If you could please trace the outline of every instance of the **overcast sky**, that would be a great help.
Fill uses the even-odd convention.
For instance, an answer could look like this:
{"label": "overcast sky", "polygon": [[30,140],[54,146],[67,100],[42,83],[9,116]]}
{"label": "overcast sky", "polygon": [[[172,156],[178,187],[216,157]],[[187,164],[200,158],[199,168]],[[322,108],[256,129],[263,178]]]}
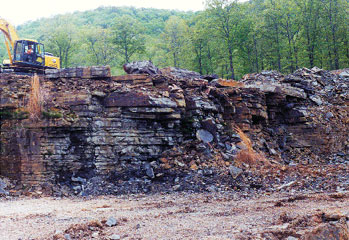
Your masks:
{"label": "overcast sky", "polygon": [[0,8],[0,18],[4,18],[12,24],[17,26],[27,21],[34,20],[44,17],[50,17],[58,14],[69,13],[76,11],[83,11],[97,8],[100,6],[129,6],[149,8],[170,9],[182,10],[189,11],[189,10],[196,11],[204,9],[204,0],[14,0],[10,1],[2,1]]}

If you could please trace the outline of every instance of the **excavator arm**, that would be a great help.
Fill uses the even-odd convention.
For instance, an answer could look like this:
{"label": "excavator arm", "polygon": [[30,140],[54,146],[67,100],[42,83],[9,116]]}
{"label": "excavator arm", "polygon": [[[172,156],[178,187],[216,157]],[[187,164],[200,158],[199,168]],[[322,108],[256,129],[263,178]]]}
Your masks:
{"label": "excavator arm", "polygon": [[11,65],[13,62],[11,51],[11,48],[14,49],[14,45],[17,40],[19,40],[18,36],[14,27],[5,20],[1,18],[0,19],[0,31],[4,33],[5,38],[5,42],[7,50],[9,57]]}

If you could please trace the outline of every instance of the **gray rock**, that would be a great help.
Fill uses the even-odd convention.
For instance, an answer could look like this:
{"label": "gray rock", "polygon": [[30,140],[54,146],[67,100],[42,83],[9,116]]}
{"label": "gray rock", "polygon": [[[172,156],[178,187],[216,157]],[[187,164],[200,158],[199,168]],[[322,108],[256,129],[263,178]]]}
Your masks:
{"label": "gray rock", "polygon": [[212,192],[217,192],[218,190],[216,186],[212,185],[207,187],[207,191]]}
{"label": "gray rock", "polygon": [[63,234],[63,231],[59,230],[56,230],[55,233],[55,235],[58,235]]}
{"label": "gray rock", "polygon": [[309,97],[310,99],[318,105],[319,105],[319,106],[323,104],[322,100],[317,96],[312,95],[312,96]]}
{"label": "gray rock", "polygon": [[110,236],[109,239],[113,240],[117,240],[121,239],[120,235],[114,234]]}
{"label": "gray rock", "polygon": [[90,94],[92,94],[92,96],[103,97],[107,96],[105,95],[107,94],[101,91],[94,91]]}
{"label": "gray rock", "polygon": [[213,171],[214,170],[208,169],[204,169],[203,171],[203,175],[206,176],[212,176],[214,174]]}
{"label": "gray rock", "polygon": [[310,70],[315,73],[317,73],[323,71],[323,69],[321,69],[315,66],[316,67],[314,67]]}
{"label": "gray rock", "polygon": [[66,240],[72,240],[72,239],[69,234],[65,234],[64,237]]}
{"label": "gray rock", "polygon": [[107,220],[106,225],[110,227],[118,225],[117,224],[117,220],[113,217],[111,217]]}
{"label": "gray rock", "polygon": [[133,62],[122,65],[126,73],[131,74],[148,74],[152,75],[157,74],[159,73],[159,69],[155,66],[153,64],[151,61],[140,61],[136,62]]}
{"label": "gray rock", "polygon": [[207,147],[206,145],[208,144],[201,143],[197,145],[196,144],[196,149],[199,151],[204,151],[208,148]]}
{"label": "gray rock", "polygon": [[9,192],[0,187],[0,196],[3,195],[9,195]]}
{"label": "gray rock", "polygon": [[277,155],[277,153],[275,149],[274,148],[270,148],[269,150],[270,154],[275,155]]}
{"label": "gray rock", "polygon": [[148,164],[145,164],[144,168],[146,172],[146,174],[148,177],[153,179],[154,177],[155,179],[155,175],[153,169],[150,164],[146,163]]}
{"label": "gray rock", "polygon": [[237,143],[241,142],[242,141],[239,135],[237,134],[233,134],[231,135],[232,141],[232,142]]}
{"label": "gray rock", "polygon": [[174,67],[171,67],[167,69],[171,75],[177,78],[182,79],[200,79],[202,78],[201,74],[198,73],[193,71],[190,71],[186,69],[182,69]]}
{"label": "gray rock", "polygon": [[292,236],[290,236],[285,239],[286,240],[297,240],[299,239]]}
{"label": "gray rock", "polygon": [[345,70],[347,71],[344,71],[338,75],[345,78],[349,78],[349,71]]}
{"label": "gray rock", "polygon": [[227,151],[229,151],[229,152],[233,150],[233,146],[235,147],[235,145],[232,145],[229,143],[225,143],[225,148],[226,146]]}
{"label": "gray rock", "polygon": [[261,90],[261,91],[266,93],[283,94],[294,97],[299,98],[305,99],[306,98],[306,94],[303,89],[298,88],[280,84],[276,83],[270,84],[263,83],[261,84],[251,84],[245,85],[245,88],[256,88]]}
{"label": "gray rock", "polygon": [[213,141],[213,135],[209,132],[205,130],[201,129],[197,131],[196,134],[197,139],[202,141],[206,143],[209,143]]}
{"label": "gray rock", "polygon": [[81,186],[75,186],[74,185],[73,190],[77,191],[81,191]]}
{"label": "gray rock", "polygon": [[71,178],[73,182],[75,182],[86,183],[86,179],[79,177],[75,177],[77,178],[73,177]]}
{"label": "gray rock", "polygon": [[7,184],[4,180],[0,179],[0,188],[6,188],[7,186]]}
{"label": "gray rock", "polygon": [[223,153],[221,153],[223,158],[225,159],[223,160],[229,160],[230,158],[227,154]]}
{"label": "gray rock", "polygon": [[332,112],[327,112],[325,116],[327,120],[328,119],[335,117],[334,116]]}
{"label": "gray rock", "polygon": [[243,170],[239,168],[232,165],[229,167],[229,171],[231,175],[234,179],[238,177],[243,171]]}

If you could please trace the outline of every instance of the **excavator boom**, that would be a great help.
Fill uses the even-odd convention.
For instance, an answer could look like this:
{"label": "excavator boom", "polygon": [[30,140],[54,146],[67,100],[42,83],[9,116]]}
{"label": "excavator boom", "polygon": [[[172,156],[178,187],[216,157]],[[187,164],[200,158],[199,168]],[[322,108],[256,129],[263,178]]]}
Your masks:
{"label": "excavator boom", "polygon": [[0,31],[4,34],[5,38],[5,44],[10,60],[11,65],[13,62],[11,51],[11,48],[14,49],[14,45],[17,40],[19,40],[18,36],[14,27],[5,20],[1,18],[0,19]]}

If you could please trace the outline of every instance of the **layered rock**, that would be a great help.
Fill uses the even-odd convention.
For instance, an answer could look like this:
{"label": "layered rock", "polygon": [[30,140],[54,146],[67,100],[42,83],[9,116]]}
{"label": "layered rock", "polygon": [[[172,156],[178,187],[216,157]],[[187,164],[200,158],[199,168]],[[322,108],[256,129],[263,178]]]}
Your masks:
{"label": "layered rock", "polygon": [[255,148],[281,164],[298,163],[326,163],[339,160],[344,161],[348,159],[348,78],[325,71],[304,69],[287,76],[274,72],[265,72],[245,76],[241,84],[223,80],[208,82],[198,74],[176,69],[165,69],[156,74],[133,74],[122,76],[111,76],[108,68],[76,68],[50,71],[45,78],[41,76],[41,102],[43,111],[40,119],[28,119],[27,105],[30,93],[30,85],[31,77],[6,74],[0,74],[1,147],[0,174],[32,184],[46,181],[59,182],[76,177],[88,178],[95,175],[122,174],[129,166],[150,163],[161,166],[162,157],[173,153],[168,152],[182,146],[187,146],[190,141],[196,144],[195,148],[173,155],[180,156],[194,170],[201,167],[198,163],[223,158],[223,165],[233,165],[237,153],[242,149],[240,136],[235,131],[237,127],[246,132],[251,138]]}
{"label": "layered rock", "polygon": [[[140,89],[128,90],[122,83],[131,77],[123,77],[97,81],[91,81],[75,78],[41,79],[41,91],[45,93],[43,118],[38,121],[27,119],[17,119],[15,115],[20,103],[17,95],[21,88],[25,91],[21,93],[25,97],[29,92],[30,77],[15,77],[16,81],[13,81],[13,76],[2,75],[2,79],[6,79],[1,97],[2,101],[2,116],[8,111],[9,117],[1,120],[1,144],[3,150],[1,156],[1,174],[20,179],[25,182],[34,183],[48,179],[56,180],[67,175],[91,176],[97,174],[105,174],[116,169],[121,162],[139,160],[146,161],[157,158],[167,148],[182,141],[182,134],[179,130],[181,114],[185,106],[184,95],[177,92],[157,89],[145,85]],[[141,75],[134,75],[132,81],[144,82],[147,76]]]}

